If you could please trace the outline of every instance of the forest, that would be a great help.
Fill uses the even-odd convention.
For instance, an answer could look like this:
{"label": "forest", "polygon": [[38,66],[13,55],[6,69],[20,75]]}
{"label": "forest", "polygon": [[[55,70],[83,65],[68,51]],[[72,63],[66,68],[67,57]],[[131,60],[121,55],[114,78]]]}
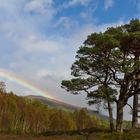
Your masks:
{"label": "forest", "polygon": [[3,133],[24,134],[38,134],[50,132],[67,131],[78,130],[90,128],[95,127],[107,127],[107,123],[105,123],[97,118],[96,116],[93,116],[89,114],[86,108],[82,108],[79,110],[72,111],[72,112],[65,110],[53,108],[50,108],[46,105],[34,99],[29,99],[25,97],[21,97],[16,95],[12,92],[7,93],[5,89],[4,90],[3,82],[0,82],[1,87],[0,94],[0,132]]}
{"label": "forest", "polygon": [[[0,139],[3,140],[11,139],[14,140],[70,140],[93,140],[93,138],[96,140],[100,139],[104,140],[112,138],[112,140],[116,139],[119,135],[116,133],[111,134],[109,130],[109,125],[108,120],[99,118],[96,115],[90,114],[86,108],[82,108],[78,110],[73,111],[54,108],[51,108],[39,101],[35,99],[30,99],[26,97],[21,97],[16,95],[12,92],[7,92],[5,87],[5,83],[4,82],[0,82]],[[124,122],[125,126],[125,128],[131,128],[130,122]],[[124,133],[123,137],[129,138],[127,137],[134,138],[133,132],[131,137],[126,133]]]}

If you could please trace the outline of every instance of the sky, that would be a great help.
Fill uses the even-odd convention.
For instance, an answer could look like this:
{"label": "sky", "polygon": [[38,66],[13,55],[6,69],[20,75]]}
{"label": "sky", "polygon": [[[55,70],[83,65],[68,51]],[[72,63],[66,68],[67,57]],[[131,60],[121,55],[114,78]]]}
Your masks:
{"label": "sky", "polygon": [[[58,100],[71,104],[84,107],[87,107],[86,95],[73,95],[67,92],[63,89],[61,89],[61,81],[64,79],[70,79],[70,68],[75,59],[76,52],[82,44],[88,35],[94,32],[100,32],[104,31],[107,27],[121,25],[129,22],[133,18],[140,18],[140,0],[4,0],[0,0],[0,68],[11,72],[37,85],[47,91],[48,94]],[[27,88],[11,80],[6,79],[1,77],[0,80],[5,81],[8,90],[12,90],[18,95],[27,95],[34,94],[34,92]]]}

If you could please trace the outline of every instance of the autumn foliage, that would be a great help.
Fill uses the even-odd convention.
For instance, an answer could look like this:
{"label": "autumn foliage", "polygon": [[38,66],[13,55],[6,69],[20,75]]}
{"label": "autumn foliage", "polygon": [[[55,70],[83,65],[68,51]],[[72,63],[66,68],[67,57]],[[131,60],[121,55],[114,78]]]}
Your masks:
{"label": "autumn foliage", "polygon": [[94,116],[89,115],[86,109],[76,110],[73,112],[56,109],[48,108],[47,106],[40,102],[36,100],[30,99],[28,99],[24,97],[20,97],[13,94],[12,92],[10,93],[1,92],[0,95],[0,131],[4,133],[17,133],[21,134],[30,133],[37,134],[45,132],[58,131],[64,131],[77,130],[81,129],[90,128],[94,126],[96,127],[100,125],[100,121]]}

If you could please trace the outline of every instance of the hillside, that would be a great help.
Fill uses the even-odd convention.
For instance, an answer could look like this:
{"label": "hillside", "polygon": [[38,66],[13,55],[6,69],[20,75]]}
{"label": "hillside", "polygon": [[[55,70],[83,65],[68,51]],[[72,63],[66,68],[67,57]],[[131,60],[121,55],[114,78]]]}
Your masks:
{"label": "hillside", "polygon": [[[47,105],[48,107],[53,108],[61,109],[71,111],[83,109],[81,108],[80,107],[69,104],[62,102],[52,99],[41,96],[29,95],[30,96],[25,96],[29,99],[34,99],[39,101],[42,102],[42,103]],[[94,110],[88,109],[88,111],[91,115],[95,115],[100,118],[103,119],[104,119],[108,120],[108,116],[106,116],[102,114],[101,115],[98,111]]]}
{"label": "hillside", "polygon": [[80,109],[80,107],[74,106],[63,102],[48,98],[42,96],[28,95],[30,96],[25,96],[30,99],[34,99],[38,100],[47,105],[51,108],[56,108],[60,109],[73,110]]}

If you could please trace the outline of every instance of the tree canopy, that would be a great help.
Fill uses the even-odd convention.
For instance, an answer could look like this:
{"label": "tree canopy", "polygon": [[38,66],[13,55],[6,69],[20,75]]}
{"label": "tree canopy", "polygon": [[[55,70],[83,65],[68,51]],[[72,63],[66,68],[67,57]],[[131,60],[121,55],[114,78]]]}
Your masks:
{"label": "tree canopy", "polygon": [[129,98],[136,95],[140,93],[140,59],[139,61],[140,53],[140,21],[136,19],[130,21],[130,23],[115,27],[111,27],[107,28],[105,32],[101,33],[93,33],[87,37],[84,43],[77,52],[76,59],[74,63],[71,68],[71,73],[74,78],[69,80],[62,80],[62,88],[64,88],[68,91],[75,94],[82,93],[86,93],[89,99],[89,103],[94,103],[92,104],[98,103],[103,101],[107,103],[109,113],[110,117],[110,124],[112,119],[111,111],[112,111],[111,107],[111,103],[116,102],[117,105],[116,128],[118,131],[122,131],[123,111],[124,106],[127,104]]}

